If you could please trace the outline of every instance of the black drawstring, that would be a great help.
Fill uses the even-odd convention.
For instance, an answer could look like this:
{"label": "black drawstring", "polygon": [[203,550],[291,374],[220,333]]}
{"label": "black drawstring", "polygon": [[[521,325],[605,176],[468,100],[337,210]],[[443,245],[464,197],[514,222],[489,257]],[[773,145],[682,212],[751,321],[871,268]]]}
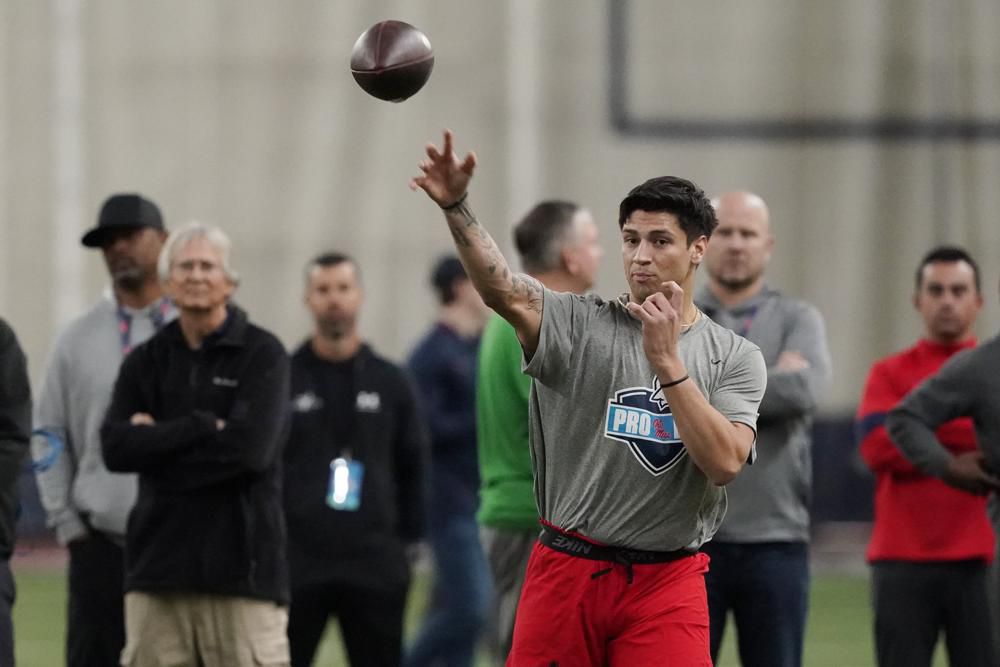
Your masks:
{"label": "black drawstring", "polygon": [[625,565],[627,574],[627,584],[632,584],[634,576],[633,566],[630,561],[626,561],[620,564]]}
{"label": "black drawstring", "polygon": [[[621,558],[616,558],[615,563],[626,566],[627,582],[629,584],[633,583],[634,577],[633,565],[631,561]],[[613,571],[613,567],[612,567],[594,572],[591,576],[592,580],[609,573]]]}

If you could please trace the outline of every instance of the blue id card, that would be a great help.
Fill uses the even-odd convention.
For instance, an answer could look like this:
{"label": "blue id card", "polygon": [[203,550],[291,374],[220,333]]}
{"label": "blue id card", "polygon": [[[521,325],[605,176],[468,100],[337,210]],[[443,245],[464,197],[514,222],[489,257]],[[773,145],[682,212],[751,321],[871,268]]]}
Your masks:
{"label": "blue id card", "polygon": [[349,458],[339,457],[330,462],[330,475],[326,502],[328,506],[336,510],[349,511],[355,511],[359,509],[361,502],[361,493],[364,470],[364,463]]}

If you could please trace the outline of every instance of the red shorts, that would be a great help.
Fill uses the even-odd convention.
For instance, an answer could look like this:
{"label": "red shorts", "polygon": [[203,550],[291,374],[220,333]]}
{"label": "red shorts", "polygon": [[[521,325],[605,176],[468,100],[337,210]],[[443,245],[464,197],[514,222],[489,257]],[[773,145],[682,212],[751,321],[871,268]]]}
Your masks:
{"label": "red shorts", "polygon": [[575,557],[536,543],[530,558],[516,616],[512,650],[506,663],[508,667],[584,667],[589,666],[656,667],[711,667],[709,644],[709,620],[704,575],[708,568],[708,557],[702,552],[664,564],[632,564],[632,580],[629,584],[629,566]]}

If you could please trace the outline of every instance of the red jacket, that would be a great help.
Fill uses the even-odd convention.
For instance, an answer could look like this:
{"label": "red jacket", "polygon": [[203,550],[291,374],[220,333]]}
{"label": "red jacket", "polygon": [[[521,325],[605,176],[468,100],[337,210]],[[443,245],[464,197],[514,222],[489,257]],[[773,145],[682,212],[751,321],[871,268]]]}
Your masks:
{"label": "red jacket", "polygon": [[[870,371],[857,415],[856,432],[861,454],[876,478],[874,527],[867,553],[868,562],[887,560],[921,561],[946,561],[968,559],[992,560],[994,552],[994,536],[986,512],[987,499],[952,488],[940,480],[921,473],[905,458],[889,437],[883,425],[886,413],[927,377],[933,375],[956,351],[975,346],[975,339],[954,345],[942,345],[924,339],[911,348],[876,362]],[[973,423],[968,417],[944,423],[937,431],[939,441],[954,453],[977,449]]]}

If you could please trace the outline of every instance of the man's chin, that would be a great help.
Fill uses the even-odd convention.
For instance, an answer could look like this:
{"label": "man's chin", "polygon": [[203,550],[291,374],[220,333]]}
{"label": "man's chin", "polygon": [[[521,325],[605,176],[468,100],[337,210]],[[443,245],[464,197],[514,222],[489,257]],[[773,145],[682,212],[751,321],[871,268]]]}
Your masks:
{"label": "man's chin", "polygon": [[650,296],[659,290],[650,289],[652,287],[645,285],[632,285],[630,288],[630,297],[633,302],[641,304]]}
{"label": "man's chin", "polygon": [[728,290],[733,291],[739,291],[748,287],[754,283],[755,277],[741,275],[739,276],[723,276],[718,279],[719,284]]}
{"label": "man's chin", "polygon": [[935,334],[939,339],[956,341],[960,339],[964,332],[963,327],[956,325],[947,325],[940,325],[935,328]]}
{"label": "man's chin", "polygon": [[324,338],[334,340],[342,338],[350,332],[351,328],[349,324],[339,322],[335,324],[324,322],[319,323],[319,329]]}
{"label": "man's chin", "polygon": [[210,304],[206,302],[198,300],[192,300],[186,301],[182,300],[174,303],[175,305],[181,312],[186,312],[192,315],[203,315],[211,312],[215,310],[219,307],[219,304]]}
{"label": "man's chin", "polygon": [[123,271],[113,274],[113,281],[116,287],[125,291],[134,291],[140,288],[143,283],[143,279],[140,273],[133,271]]}

